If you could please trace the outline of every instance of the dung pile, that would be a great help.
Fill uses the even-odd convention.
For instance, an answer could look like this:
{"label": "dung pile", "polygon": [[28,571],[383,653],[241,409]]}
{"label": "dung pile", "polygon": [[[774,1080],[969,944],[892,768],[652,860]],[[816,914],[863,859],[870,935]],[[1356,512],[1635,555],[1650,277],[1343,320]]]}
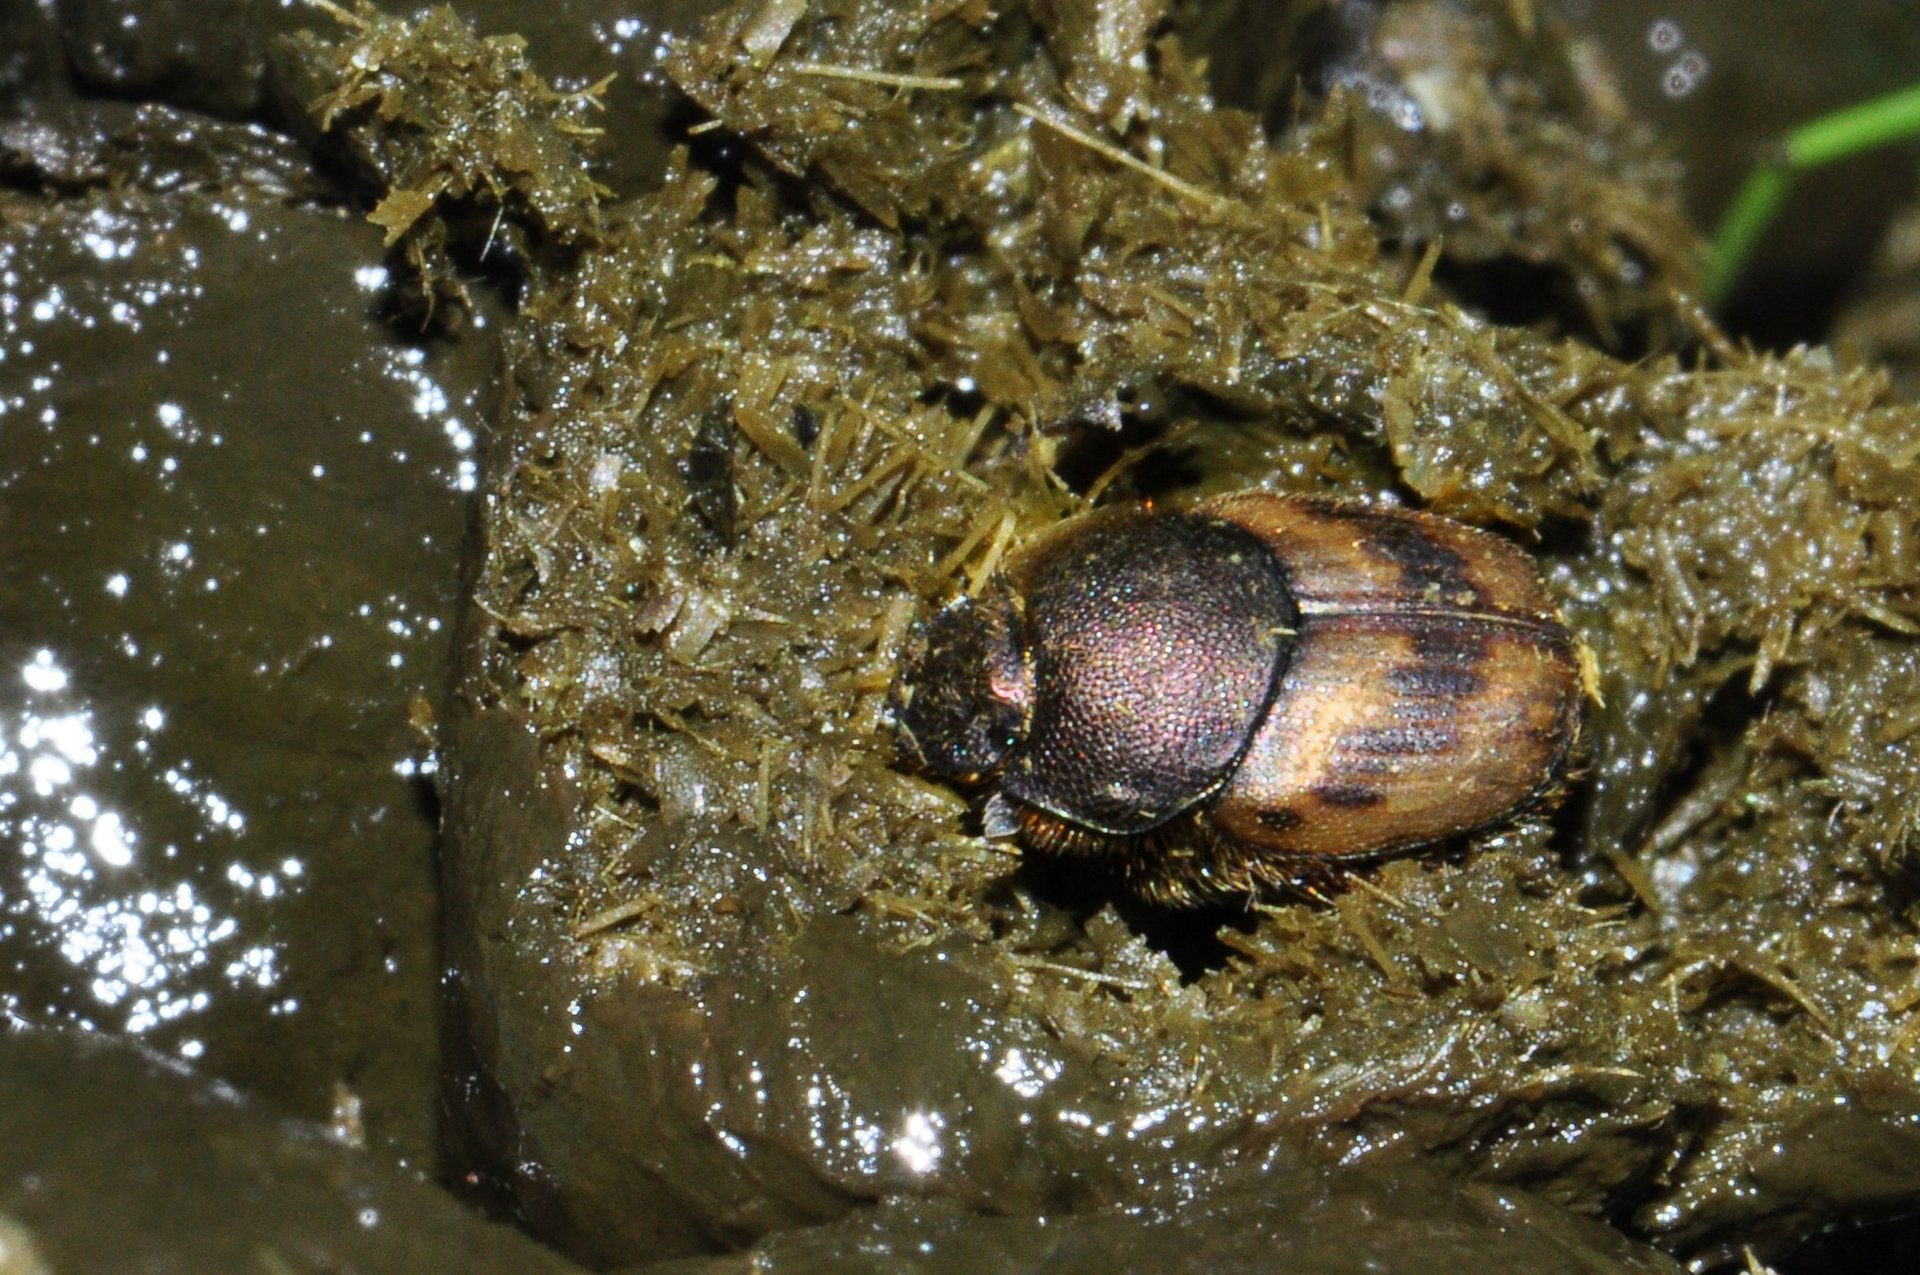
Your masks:
{"label": "dung pile", "polygon": [[[1278,1186],[1352,1207],[1394,1174],[1528,1191],[1685,1254],[1786,1239],[1920,1190],[1915,955],[1905,874],[1915,847],[1920,414],[1816,351],[1757,358],[1729,346],[1690,301],[1692,242],[1658,175],[1667,171],[1570,38],[1523,5],[1420,3],[1393,10],[1425,43],[1379,37],[1328,53],[1281,133],[1213,100],[1192,14],[1148,1],[764,0],[728,8],[671,65],[706,116],[651,196],[599,205],[577,154],[579,101],[503,82],[528,113],[572,122],[553,147],[483,147],[468,189],[517,213],[504,230],[527,271],[507,409],[491,447],[457,714],[445,731],[450,949],[474,1073],[462,1092],[476,1155],[536,1229],[591,1262],[696,1253],[836,1221],[812,1241],[772,1241],[794,1268],[936,1229],[960,1267],[1036,1218],[1183,1220],[1192,1251],[1226,1254]],[[901,645],[924,607],[983,577],[1011,543],[1096,499],[1182,498],[1246,485],[1408,500],[1530,542],[1600,669],[1590,780],[1554,823],[1525,822],[1440,861],[1389,864],[1322,906],[1280,898],[1209,914],[1158,915],[1085,892],[983,840],[962,797],[897,770],[882,711]],[[446,193],[385,159],[459,30],[379,24],[307,50],[374,173],[429,196],[398,235],[434,234]],[[1596,1226],[1576,1239],[1593,1270],[1661,1266]],[[1565,1251],[1514,1249],[1498,1262],[1565,1267]],[[1112,1266],[1091,1242],[1072,1269]]]}

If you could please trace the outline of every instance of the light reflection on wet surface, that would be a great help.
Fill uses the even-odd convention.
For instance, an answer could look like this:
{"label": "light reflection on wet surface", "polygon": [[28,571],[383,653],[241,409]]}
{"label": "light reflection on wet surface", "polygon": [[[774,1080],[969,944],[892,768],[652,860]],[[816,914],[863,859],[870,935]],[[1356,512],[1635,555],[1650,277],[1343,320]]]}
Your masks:
{"label": "light reflection on wet surface", "polygon": [[[435,1025],[429,752],[407,721],[410,697],[439,688],[481,407],[495,367],[485,315],[474,315],[467,344],[403,342],[382,314],[390,284],[377,232],[349,213],[245,197],[102,196],[80,205],[0,218],[0,746],[0,1007],[25,1018],[131,1032],[315,1118],[330,1110],[333,1083],[410,1091],[401,1142],[417,1150],[429,1137]],[[395,1105],[369,1098],[377,1134],[393,1135]]]}
{"label": "light reflection on wet surface", "polygon": [[[210,986],[244,984],[267,990],[278,981],[277,950],[271,944],[245,943],[233,905],[235,892],[271,900],[298,883],[305,866],[292,856],[261,870],[249,865],[241,852],[246,816],[192,772],[190,759],[169,757],[163,734],[165,712],[154,705],[110,726],[97,726],[87,695],[50,651],[42,648],[20,667],[12,686],[0,681],[0,840],[16,848],[18,890],[2,894],[7,938],[24,922],[57,935],[56,952],[74,969],[96,1005],[95,1013],[70,1007],[79,1022],[140,1033],[211,1004]],[[146,808],[170,800],[185,808],[202,860],[211,846],[236,855],[217,898],[203,898],[193,879],[179,879],[181,849],[178,843],[148,844],[140,832]],[[96,770],[116,777],[116,790],[144,789],[129,806],[94,783]],[[196,1058],[204,1046],[191,1036],[178,1042],[180,1053]]]}

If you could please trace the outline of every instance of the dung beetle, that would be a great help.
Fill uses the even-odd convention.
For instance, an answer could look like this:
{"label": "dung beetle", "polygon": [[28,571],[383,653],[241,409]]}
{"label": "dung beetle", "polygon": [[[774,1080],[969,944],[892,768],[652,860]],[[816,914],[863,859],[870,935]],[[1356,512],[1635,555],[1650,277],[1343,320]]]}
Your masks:
{"label": "dung beetle", "polygon": [[963,785],[994,784],[985,817],[987,835],[1014,835],[1045,855],[1102,857],[1140,896],[1174,906],[1337,875],[1346,868],[1485,828],[1553,795],[1579,727],[1580,655],[1528,556],[1505,539],[1433,513],[1247,491],[1174,512],[1130,505],[1068,519],[1015,553],[978,594],[953,601],[920,626],[890,698],[904,758],[931,776]]}

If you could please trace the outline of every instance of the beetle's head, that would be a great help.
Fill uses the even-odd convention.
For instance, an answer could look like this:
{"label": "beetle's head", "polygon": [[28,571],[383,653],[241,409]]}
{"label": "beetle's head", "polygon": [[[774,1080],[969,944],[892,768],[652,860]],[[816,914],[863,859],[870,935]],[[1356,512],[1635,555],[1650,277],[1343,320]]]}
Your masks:
{"label": "beetle's head", "polygon": [[915,635],[892,691],[889,704],[903,759],[932,776],[958,783],[975,783],[997,773],[1026,734],[1033,704],[1033,679],[1020,636],[1021,620],[1018,604],[1010,593],[996,585],[980,596],[959,598],[929,618]]}

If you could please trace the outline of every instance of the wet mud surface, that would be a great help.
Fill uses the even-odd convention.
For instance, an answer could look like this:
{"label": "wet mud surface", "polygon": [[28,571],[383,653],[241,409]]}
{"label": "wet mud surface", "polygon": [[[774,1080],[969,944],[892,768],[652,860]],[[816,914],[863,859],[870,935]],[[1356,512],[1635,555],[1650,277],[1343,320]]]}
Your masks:
{"label": "wet mud surface", "polygon": [[231,1088],[191,1075],[187,1067],[99,1033],[48,1031],[0,1036],[0,1135],[6,1139],[9,1169],[0,1186],[0,1236],[10,1271],[466,1270],[559,1273],[577,1269],[506,1226],[481,1224],[440,1190],[374,1156],[343,1146],[319,1127],[277,1120]]}
{"label": "wet mud surface", "polygon": [[[406,722],[409,696],[440,693],[463,512],[462,473],[497,364],[483,343],[398,345],[378,311],[379,235],[341,207],[302,206],[286,191],[307,174],[297,169],[279,189],[249,183],[168,193],[105,190],[51,207],[14,201],[0,253],[12,297],[0,528],[8,547],[0,621],[8,680],[8,889],[9,1009],[22,1017],[128,1032],[226,1075],[261,1076],[269,1096],[302,1115],[325,1117],[336,1081],[367,1097],[376,1126],[411,1158],[430,1163],[436,964],[425,747]],[[381,1012],[340,1017],[334,998],[344,983],[375,999]]]}

